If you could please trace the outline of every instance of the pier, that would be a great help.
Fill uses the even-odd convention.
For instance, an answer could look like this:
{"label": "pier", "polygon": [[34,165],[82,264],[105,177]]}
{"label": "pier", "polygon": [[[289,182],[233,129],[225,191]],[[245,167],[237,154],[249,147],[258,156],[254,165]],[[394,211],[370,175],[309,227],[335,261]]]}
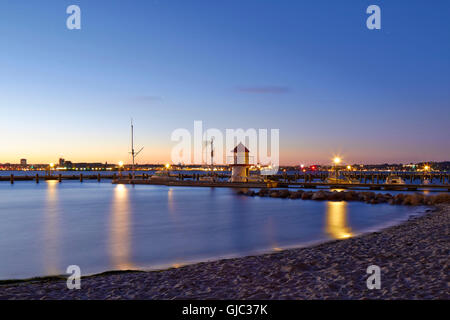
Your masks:
{"label": "pier", "polygon": [[376,190],[415,191],[421,190],[440,191],[445,191],[450,192],[450,185],[448,184],[444,185],[440,184],[405,184],[365,183],[343,183],[310,182],[306,183],[279,183],[277,187],[284,188],[304,188],[311,189],[318,188],[341,189],[363,189]]}
{"label": "pier", "polygon": [[[343,176],[358,182],[346,183],[327,183],[328,172],[316,172],[306,173],[292,172],[288,173],[284,172],[276,175],[266,176],[264,182],[228,182],[231,176],[230,172],[210,173],[172,173],[168,175],[171,181],[157,181],[150,179],[153,173],[132,174],[128,172],[124,173],[102,174],[88,174],[84,173],[74,174],[65,174],[61,173],[53,174],[18,175],[0,176],[0,181],[13,183],[17,181],[32,181],[36,183],[43,181],[54,180],[61,183],[66,180],[89,181],[99,181],[106,180],[116,184],[157,185],[201,187],[259,188],[315,188],[348,189],[393,190],[415,191],[422,190],[450,191],[450,173],[444,172],[423,173],[419,172],[397,172],[396,175],[404,179],[405,184],[387,184],[386,180],[390,173],[386,172],[342,172]],[[202,181],[201,177],[214,176],[213,181]]]}
{"label": "pier", "polygon": [[264,182],[229,182],[230,174],[220,174],[214,175],[216,181],[205,181],[199,180],[200,174],[177,174],[169,175],[170,178],[176,178],[176,180],[164,181],[155,181],[143,176],[138,176],[119,179],[113,179],[114,184],[158,185],[200,187],[218,187],[241,188],[299,188],[312,189],[316,188],[370,190],[381,190],[414,191],[424,190],[435,191],[445,191],[450,192],[450,175],[447,173],[395,173],[400,176],[405,180],[405,184],[387,184],[386,180],[390,173],[383,172],[359,173],[344,174],[349,178],[359,181],[350,183],[331,183],[327,182],[328,172],[318,172],[316,173],[284,173],[276,175],[268,176]]}
{"label": "pier", "polygon": [[92,174],[88,175],[80,173],[82,174],[62,175],[64,174],[48,175],[43,174],[41,175],[38,174],[34,175],[16,175],[12,174],[9,176],[0,176],[0,181],[9,181],[13,184],[16,181],[33,181],[37,183],[41,181],[54,180],[61,182],[64,180],[79,180],[81,183],[84,180],[95,180],[99,181],[103,180],[109,180],[116,179],[117,175],[115,174],[107,174],[103,175],[99,174]]}
{"label": "pier", "polygon": [[272,188],[277,187],[277,183],[271,182],[239,182],[217,181],[214,182],[210,181],[184,180],[170,181],[165,182],[161,181],[155,181],[139,179],[116,179],[118,180],[113,180],[112,184],[122,184],[145,185],[160,185],[173,186],[196,187],[217,187],[240,188]]}
{"label": "pier", "polygon": [[423,190],[438,191],[445,191],[450,192],[450,185],[430,184],[417,184],[413,185],[409,184],[400,185],[382,184],[359,183],[357,184],[343,184],[320,182],[295,183],[273,182],[275,181],[262,182],[235,182],[219,181],[215,182],[190,180],[166,181],[168,182],[137,179],[118,179],[113,181],[114,184],[150,185],[182,186],[189,187],[217,187],[240,188],[299,188],[312,189],[317,188],[340,189],[380,190],[413,191]]}

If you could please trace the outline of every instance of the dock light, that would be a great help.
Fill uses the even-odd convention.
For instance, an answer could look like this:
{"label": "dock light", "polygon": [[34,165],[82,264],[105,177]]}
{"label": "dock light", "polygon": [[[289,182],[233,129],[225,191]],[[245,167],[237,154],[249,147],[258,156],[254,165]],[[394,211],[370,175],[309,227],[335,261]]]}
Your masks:
{"label": "dock light", "polygon": [[165,168],[168,169],[170,168],[170,164],[168,162],[166,165],[165,163]]}
{"label": "dock light", "polygon": [[424,167],[425,172],[426,170],[427,172],[430,168],[430,166],[426,165]]}
{"label": "dock light", "polygon": [[333,161],[335,164],[339,164],[341,161],[342,160],[338,157],[335,157],[333,160]]}
{"label": "dock light", "polygon": [[119,167],[123,167],[124,164],[123,161],[119,161],[118,163]]}
{"label": "dock light", "polygon": [[48,165],[52,168],[54,168],[54,163],[50,163],[50,165]]}
{"label": "dock light", "polygon": [[349,164],[347,167],[347,170],[351,170],[351,166]]}

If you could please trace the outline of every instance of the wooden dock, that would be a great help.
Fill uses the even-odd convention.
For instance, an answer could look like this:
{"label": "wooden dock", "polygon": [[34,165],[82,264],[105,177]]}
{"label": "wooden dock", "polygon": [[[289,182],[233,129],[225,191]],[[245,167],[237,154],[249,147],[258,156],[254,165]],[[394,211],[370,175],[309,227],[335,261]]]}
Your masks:
{"label": "wooden dock", "polygon": [[446,191],[450,192],[450,185],[448,184],[445,185],[441,184],[396,184],[374,183],[376,184],[368,183],[331,183],[319,182],[315,183],[311,182],[305,183],[298,183],[293,182],[289,183],[278,183],[278,187],[283,188],[290,188],[294,187],[299,188],[319,188],[342,189],[363,189],[376,190],[415,191],[421,190],[440,191]]}
{"label": "wooden dock", "polygon": [[[384,183],[388,174],[384,173],[348,173],[344,175],[350,178],[360,180],[360,183],[327,183],[326,179],[328,175],[322,172],[313,173],[279,174],[267,177],[267,182],[244,182],[236,183],[228,182],[229,175],[225,173],[215,174],[216,182],[200,180],[203,175],[197,174],[176,173],[169,175],[176,181],[155,181],[149,179],[151,175],[145,173],[138,175],[133,180],[131,174],[86,174],[81,173],[77,174],[50,174],[20,175],[0,176],[0,181],[8,181],[12,184],[16,181],[33,181],[37,183],[41,181],[54,180],[61,182],[64,180],[76,180],[82,182],[86,180],[95,180],[99,182],[103,180],[110,180],[116,184],[133,184],[156,185],[201,187],[257,188],[316,188],[349,189],[390,190],[395,190],[414,191],[419,190],[442,191],[450,191],[450,176],[447,172],[437,173],[411,173],[397,174],[404,179],[406,183],[402,185],[394,185]],[[428,179],[429,183],[425,183]]]}
{"label": "wooden dock", "polygon": [[65,175],[59,174],[47,175],[43,174],[29,175],[21,175],[17,176],[13,174],[9,176],[0,176],[0,181],[9,181],[13,184],[16,181],[35,181],[37,184],[41,181],[56,180],[60,182],[64,180],[78,180],[82,182],[85,180],[95,180],[100,181],[104,179],[108,180],[116,179],[118,175],[114,174],[103,175],[99,174],[84,174],[79,174]]}
{"label": "wooden dock", "polygon": [[117,179],[112,182],[114,184],[122,184],[145,185],[158,185],[173,186],[196,187],[217,187],[240,188],[272,188],[277,187],[277,183],[271,182],[236,182],[218,181],[214,182],[210,181],[183,180],[171,181],[163,182],[165,181],[155,181],[139,179]]}

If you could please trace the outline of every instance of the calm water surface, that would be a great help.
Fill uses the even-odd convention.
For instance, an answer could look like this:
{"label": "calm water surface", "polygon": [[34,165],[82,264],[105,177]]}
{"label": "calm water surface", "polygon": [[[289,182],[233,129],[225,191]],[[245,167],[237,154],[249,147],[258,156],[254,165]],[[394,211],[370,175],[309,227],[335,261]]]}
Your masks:
{"label": "calm water surface", "polygon": [[0,183],[0,279],[24,278],[65,273],[67,266],[74,264],[80,266],[83,274],[89,274],[116,269],[151,269],[222,257],[239,256],[265,251],[274,251],[291,246],[304,245],[312,242],[346,238],[362,232],[372,230],[403,220],[418,209],[408,207],[384,205],[369,205],[362,203],[324,202],[278,199],[239,196],[234,189],[220,188],[200,188],[153,186],[137,186],[113,185],[109,183],[66,181],[59,183],[54,180],[37,184],[29,182]]}

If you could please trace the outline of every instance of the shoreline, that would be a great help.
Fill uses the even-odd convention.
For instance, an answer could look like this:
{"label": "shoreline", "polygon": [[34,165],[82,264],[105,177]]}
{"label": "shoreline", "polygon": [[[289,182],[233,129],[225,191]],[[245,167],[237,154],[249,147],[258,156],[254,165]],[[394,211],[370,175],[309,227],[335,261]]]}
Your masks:
{"label": "shoreline", "polygon": [[[439,204],[435,211],[411,218],[398,225],[388,227],[382,230],[364,234],[344,240],[333,240],[307,247],[288,249],[277,252],[188,264],[178,268],[172,268],[155,271],[110,271],[82,277],[80,290],[67,290],[65,278],[59,276],[18,280],[0,280],[0,299],[239,299],[432,299],[450,299],[447,282],[450,215],[450,204]],[[381,290],[368,290],[366,284],[367,277],[366,268],[373,264],[381,267]]]}
{"label": "shoreline", "polygon": [[[324,238],[305,242],[287,245],[269,249],[257,249],[243,254],[233,253],[222,255],[202,257],[198,257],[193,259],[180,262],[176,268],[173,263],[166,263],[149,267],[140,266],[136,269],[111,269],[82,275],[82,279],[108,274],[119,273],[142,272],[159,272],[168,270],[197,264],[204,263],[235,259],[272,254],[289,250],[309,248],[328,243],[342,240],[343,239]],[[410,219],[426,215],[438,209],[434,206],[428,206],[422,205],[415,208],[417,209],[409,213],[404,217],[399,219],[383,223],[374,227],[370,227],[353,234],[352,238],[359,237],[372,233],[379,232],[391,227],[397,226],[406,222]],[[22,278],[18,278],[0,279],[0,286],[6,284],[15,284],[27,282],[67,280],[68,274],[50,274],[48,275],[39,275]],[[423,211],[417,210],[420,208],[424,209]]]}

